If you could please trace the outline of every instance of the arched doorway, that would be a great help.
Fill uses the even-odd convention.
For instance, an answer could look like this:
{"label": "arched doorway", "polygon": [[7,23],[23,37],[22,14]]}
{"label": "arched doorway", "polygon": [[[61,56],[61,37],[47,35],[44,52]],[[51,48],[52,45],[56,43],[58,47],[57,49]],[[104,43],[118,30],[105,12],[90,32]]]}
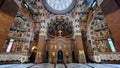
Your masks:
{"label": "arched doorway", "polygon": [[31,54],[29,59],[31,63],[34,63],[35,61],[37,49],[34,49]]}
{"label": "arched doorway", "polygon": [[49,52],[46,52],[45,58],[45,62],[48,63]]}
{"label": "arched doorway", "polygon": [[57,56],[58,60],[58,61],[56,62],[61,63],[63,62],[63,52],[62,51],[58,51],[58,58]]}
{"label": "arched doorway", "polygon": [[73,50],[72,55],[72,62],[75,62],[75,52]]}

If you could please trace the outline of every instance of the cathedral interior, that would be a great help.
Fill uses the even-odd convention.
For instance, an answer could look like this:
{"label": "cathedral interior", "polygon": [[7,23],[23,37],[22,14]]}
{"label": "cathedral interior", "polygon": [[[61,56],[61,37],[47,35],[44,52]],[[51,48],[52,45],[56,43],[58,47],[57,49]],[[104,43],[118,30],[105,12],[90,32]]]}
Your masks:
{"label": "cathedral interior", "polygon": [[34,63],[38,64],[47,63],[55,63],[53,64],[62,63],[64,64],[69,63],[78,63],[82,64],[91,63],[102,63],[119,64],[120,62],[120,33],[119,28],[120,30],[120,24],[119,20],[120,16],[120,0],[1,0],[0,3],[0,64],[17,63]]}

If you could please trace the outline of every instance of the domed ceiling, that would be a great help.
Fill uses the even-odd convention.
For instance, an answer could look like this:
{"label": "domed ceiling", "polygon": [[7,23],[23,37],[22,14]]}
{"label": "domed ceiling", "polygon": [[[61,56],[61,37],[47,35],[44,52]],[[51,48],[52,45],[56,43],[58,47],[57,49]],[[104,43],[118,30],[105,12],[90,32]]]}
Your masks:
{"label": "domed ceiling", "polygon": [[76,0],[43,0],[44,5],[46,9],[50,12],[54,13],[55,14],[64,14],[71,11],[74,7],[76,2]]}
{"label": "domed ceiling", "polygon": [[72,4],[73,0],[46,0],[46,1],[50,7],[54,9],[54,10],[58,10],[61,11],[59,10],[64,10],[70,6]]}
{"label": "domed ceiling", "polygon": [[[47,9],[48,12],[49,10],[50,14],[56,14],[58,14],[56,15],[61,14],[65,14],[71,12],[73,8],[74,10],[75,6],[78,7],[75,5],[79,4],[77,2],[79,1],[76,0],[15,0],[16,3],[21,6],[21,5],[25,7],[30,13],[31,14],[33,15],[31,16],[35,16],[40,15],[40,9],[41,11],[40,7],[42,6]],[[83,5],[91,7],[94,7],[96,3],[95,0],[79,0],[82,1],[83,1],[82,4]],[[82,12],[86,12],[84,7],[82,10]]]}

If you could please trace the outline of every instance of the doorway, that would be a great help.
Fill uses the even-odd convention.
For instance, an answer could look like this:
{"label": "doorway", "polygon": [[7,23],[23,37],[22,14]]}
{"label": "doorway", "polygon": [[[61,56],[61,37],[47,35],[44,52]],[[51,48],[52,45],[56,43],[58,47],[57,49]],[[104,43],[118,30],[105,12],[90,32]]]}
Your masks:
{"label": "doorway", "polygon": [[33,63],[35,62],[36,55],[37,49],[34,49],[29,58],[30,62]]}
{"label": "doorway", "polygon": [[75,62],[75,53],[76,52],[72,51],[72,62]]}
{"label": "doorway", "polygon": [[58,51],[58,61],[56,62],[60,63],[63,63],[63,52],[62,51]]}
{"label": "doorway", "polygon": [[45,60],[45,61],[43,62],[48,63],[48,61],[49,53],[47,52],[46,51]]}

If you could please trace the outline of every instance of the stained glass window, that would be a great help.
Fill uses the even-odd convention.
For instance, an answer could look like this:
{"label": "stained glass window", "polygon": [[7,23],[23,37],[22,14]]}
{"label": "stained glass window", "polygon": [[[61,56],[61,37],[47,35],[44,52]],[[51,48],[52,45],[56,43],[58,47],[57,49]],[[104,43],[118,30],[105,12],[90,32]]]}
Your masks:
{"label": "stained glass window", "polygon": [[112,39],[108,39],[109,44],[112,51],[112,52],[116,52],[116,50],[112,41]]}
{"label": "stained glass window", "polygon": [[14,39],[10,39],[10,41],[7,49],[6,52],[10,52],[11,49],[14,41]]}
{"label": "stained glass window", "polygon": [[46,1],[50,7],[54,9],[55,10],[65,10],[66,9],[72,4],[73,0],[46,0]]}

